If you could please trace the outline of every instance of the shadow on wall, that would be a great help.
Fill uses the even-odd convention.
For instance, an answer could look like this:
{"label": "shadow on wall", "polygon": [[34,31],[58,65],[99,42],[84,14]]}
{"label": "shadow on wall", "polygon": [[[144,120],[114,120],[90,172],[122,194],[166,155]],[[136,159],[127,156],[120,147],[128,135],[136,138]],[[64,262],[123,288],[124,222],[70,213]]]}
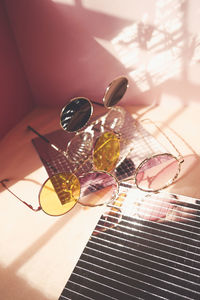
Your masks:
{"label": "shadow on wall", "polygon": [[[91,9],[85,6],[83,1],[79,0],[70,3],[62,1],[42,0],[28,1],[24,0],[14,1],[4,0],[24,65],[26,73],[36,104],[45,105],[61,106],[76,96],[84,96],[100,102],[105,90],[112,79],[122,74],[127,75],[130,80],[130,87],[122,103],[135,104],[151,104],[155,97],[155,93],[160,96],[160,86],[163,93],[168,89],[178,97],[181,83],[171,79],[183,71],[184,89],[187,78],[186,74],[189,61],[195,57],[192,53],[197,45],[187,37],[187,14],[188,8],[187,1],[176,0],[172,1],[154,0],[148,1],[142,0],[144,7],[141,14],[133,14],[131,19],[126,16],[120,17],[113,14],[112,8],[108,7],[107,13],[102,12],[107,3],[101,2],[101,12],[98,7]],[[126,0],[123,5],[125,12],[136,10],[136,2]],[[148,21],[153,11],[154,17],[152,22]],[[165,90],[165,82],[174,81],[169,84]],[[96,6],[91,2],[87,2],[91,5]],[[137,20],[133,19],[137,16]]]}
{"label": "shadow on wall", "polygon": [[14,126],[18,123],[20,119],[26,115],[33,107],[33,101],[29,87],[27,83],[26,77],[21,63],[19,55],[8,20],[6,14],[3,3],[0,1],[0,43],[1,47],[0,54],[0,100],[1,105],[0,112],[0,139]]}
{"label": "shadow on wall", "polygon": [[[187,74],[189,65],[198,62],[196,58],[196,48],[198,48],[198,37],[192,37],[188,36],[187,26],[188,2],[177,0],[173,1],[153,0],[149,1],[141,0],[144,5],[141,14],[133,14],[132,18],[113,16],[110,7],[106,13],[84,7],[82,0],[75,0],[71,3],[48,0],[26,0],[12,1],[4,0],[29,84],[34,98],[37,105],[62,106],[72,98],[78,96],[84,96],[96,101],[101,101],[106,88],[112,79],[123,74],[129,76],[130,86],[121,104],[152,104],[155,100],[158,104],[162,94],[166,93],[179,98],[183,103],[187,103],[192,89],[192,99],[196,99],[199,92],[199,87],[190,83]],[[125,0],[124,5],[125,11],[131,10],[135,12],[137,2]],[[148,19],[153,10],[154,17],[152,22]],[[101,2],[101,9],[105,6],[106,2]],[[137,15],[137,20],[132,19]]]}
{"label": "shadow on wall", "polygon": [[[117,51],[119,60],[123,63],[129,75],[134,83],[140,91],[138,102],[146,100],[150,93],[156,91],[156,100],[158,104],[161,94],[166,94],[178,99],[184,106],[190,101],[198,101],[198,95],[200,91],[199,85],[191,81],[191,69],[193,78],[198,78],[199,66],[195,70],[194,66],[200,63],[200,36],[190,33],[188,27],[189,12],[191,15],[191,3],[186,0],[172,0],[166,1],[162,0],[158,0],[154,2],[155,16],[153,23],[148,23],[148,9],[141,20],[123,29],[112,41],[112,43]],[[192,10],[193,18],[196,16],[194,10]],[[152,100],[145,102],[149,105]]]}
{"label": "shadow on wall", "polygon": [[97,12],[89,11],[81,6],[79,1],[72,6],[53,2],[49,0],[43,0],[29,1],[23,0],[10,2],[5,0],[7,9],[15,35],[20,53],[23,60],[25,70],[31,87],[32,93],[37,104],[42,105],[62,105],[71,98],[77,96],[84,96],[94,99],[98,101],[102,99],[105,89],[113,78],[122,74],[126,74],[126,68],[112,55],[95,40],[94,36],[103,36],[109,39],[117,34],[123,27],[129,25],[130,21],[107,15]]}

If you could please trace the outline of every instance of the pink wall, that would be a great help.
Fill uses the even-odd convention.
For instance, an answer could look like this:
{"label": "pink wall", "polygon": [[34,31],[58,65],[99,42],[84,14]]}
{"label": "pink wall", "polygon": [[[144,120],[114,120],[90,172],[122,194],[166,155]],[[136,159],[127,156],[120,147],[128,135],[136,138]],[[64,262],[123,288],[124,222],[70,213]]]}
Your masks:
{"label": "pink wall", "polygon": [[33,106],[32,96],[31,95],[20,59],[16,45],[8,21],[2,2],[0,2],[0,65],[0,101],[1,105],[0,112],[0,139],[4,136],[8,130],[12,128]]}
{"label": "pink wall", "polygon": [[120,61],[96,41],[95,37],[111,40],[122,29],[126,26],[130,25],[133,21],[124,18],[88,9],[81,6],[81,1],[73,1],[75,5],[69,5],[65,3],[54,2],[50,0],[20,0],[16,1],[12,0],[5,0],[6,5],[15,35],[20,53],[23,58],[25,71],[36,103],[42,105],[62,105],[71,98],[77,96],[85,96],[95,100],[101,100],[104,93],[105,89],[112,79],[122,74],[127,74],[127,70]]}
{"label": "pink wall", "polygon": [[[192,4],[186,0],[184,6],[180,0],[117,0],[113,1],[102,0],[4,0],[6,9],[29,86],[36,105],[62,106],[72,98],[76,96],[84,96],[100,102],[106,87],[113,78],[123,74],[128,76],[130,85],[122,104],[149,104],[165,95],[174,96],[185,103],[191,100],[199,101],[199,67],[193,67],[199,62],[198,53],[198,33],[195,28],[199,28],[200,22],[197,7],[200,0],[193,0]],[[27,104],[23,112],[30,108],[30,102],[25,100],[29,98],[29,91],[23,78],[23,71],[14,83],[12,89],[6,91],[15,94],[21,92],[20,101]],[[6,83],[11,82],[11,75],[17,74],[16,67],[17,60],[13,61],[9,60],[9,66],[6,70],[9,74],[9,80],[3,79]],[[15,45],[11,47],[13,43],[10,32],[4,32],[5,43],[10,43],[11,54],[17,57]],[[5,24],[6,20],[4,15],[3,28],[8,29]],[[195,34],[191,44],[191,39],[191,34]],[[149,29],[145,32],[145,23]],[[195,27],[190,26],[195,21]],[[6,58],[8,61],[8,53],[6,53]],[[14,74],[11,69],[15,69]]]}

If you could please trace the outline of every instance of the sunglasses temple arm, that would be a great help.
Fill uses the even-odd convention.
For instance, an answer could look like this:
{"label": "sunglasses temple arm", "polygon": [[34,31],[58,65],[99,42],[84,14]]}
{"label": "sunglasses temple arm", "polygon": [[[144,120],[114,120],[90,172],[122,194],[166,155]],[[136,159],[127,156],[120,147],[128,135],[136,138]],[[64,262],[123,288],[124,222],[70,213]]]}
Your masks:
{"label": "sunglasses temple arm", "polygon": [[67,157],[67,153],[64,151],[60,149],[55,145],[50,142],[46,137],[42,135],[29,125],[28,124],[27,128],[32,131],[47,143],[55,150],[60,153],[64,155],[66,157]]}
{"label": "sunglasses temple arm", "polygon": [[[68,156],[66,152],[61,150],[62,149],[60,149],[55,145],[50,142],[47,138],[42,135],[29,125],[28,124],[27,128],[32,131],[47,143],[55,150],[59,152],[60,153],[66,157],[64,158],[68,158]],[[56,166],[52,166],[50,163],[40,156],[41,161],[45,164],[52,169],[53,172],[58,173],[58,170],[54,167]]]}
{"label": "sunglasses temple arm", "polygon": [[91,101],[92,104],[95,104],[99,106],[103,107],[105,106],[101,103],[95,101]]}
{"label": "sunglasses temple arm", "polygon": [[178,154],[179,155],[179,159],[182,161],[184,161],[184,159],[182,155],[175,145],[171,140],[161,128],[151,120],[149,119],[144,119],[140,121],[142,122],[140,123],[144,122],[148,122],[147,121],[153,125],[154,125],[157,130],[161,133],[162,133],[162,134],[168,141]]}
{"label": "sunglasses temple arm", "polygon": [[5,179],[1,181],[0,182],[5,189],[7,190],[15,197],[21,202],[31,209],[32,210],[36,212],[42,209],[41,208],[40,205],[39,207],[35,209],[32,207],[33,206],[27,203],[21,199],[14,193],[8,188],[4,182],[6,181],[10,181],[7,179]]}
{"label": "sunglasses temple arm", "polygon": [[59,173],[57,169],[53,166],[49,163],[51,162],[46,161],[45,159],[40,156],[40,158],[44,165],[49,166],[47,167],[51,168],[54,173]]}

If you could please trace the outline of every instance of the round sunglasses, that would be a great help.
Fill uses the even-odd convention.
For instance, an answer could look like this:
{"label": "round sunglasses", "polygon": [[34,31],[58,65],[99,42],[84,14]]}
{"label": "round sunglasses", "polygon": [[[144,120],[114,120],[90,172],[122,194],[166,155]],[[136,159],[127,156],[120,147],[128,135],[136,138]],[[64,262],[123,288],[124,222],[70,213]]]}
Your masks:
{"label": "round sunglasses", "polygon": [[40,206],[45,213],[52,216],[59,216],[64,214],[68,212],[78,203],[82,205],[91,207],[96,206],[101,206],[109,203],[117,197],[118,193],[118,183],[115,177],[110,174],[106,172],[91,171],[86,174],[80,176],[76,176],[75,173],[68,173],[64,172],[55,174],[46,180],[43,184],[39,193],[39,200]]}
{"label": "round sunglasses", "polygon": [[[172,142],[168,139],[179,155],[176,157],[169,153],[161,153],[153,155],[143,160],[136,169],[133,163],[128,176],[125,182],[119,181],[117,176],[113,176],[110,172],[120,173],[120,165],[124,164],[123,170],[128,167],[124,162],[129,160],[123,157],[123,162],[119,161],[120,153],[120,142],[121,138],[120,134],[105,128],[103,134],[101,131],[94,143],[92,138],[89,144],[93,148],[87,147],[91,150],[85,153],[85,148],[81,148],[81,144],[73,144],[84,154],[81,159],[77,159],[74,150],[72,153],[80,166],[92,161],[92,170],[80,176],[76,175],[77,171],[77,167],[69,172],[64,172],[60,173],[55,170],[55,174],[45,181],[39,193],[39,200],[41,208],[48,214],[57,216],[65,213],[72,209],[77,202],[83,205],[92,206],[107,204],[115,199],[118,195],[119,185],[126,184],[126,182],[133,180],[135,185],[141,190],[148,192],[156,192],[168,186],[174,182],[180,173],[180,169],[183,158]],[[27,127],[49,144],[52,148],[62,154],[70,161],[68,150],[68,146],[71,146],[72,140],[76,141],[78,131],[79,142],[88,142],[87,136],[84,135],[87,130],[79,131],[86,126],[93,112],[93,107],[91,101],[85,98],[79,97],[71,100],[64,108],[61,113],[61,123],[64,130],[68,132],[76,132],[75,136],[71,140],[67,147],[67,151],[62,150],[30,126]],[[106,90],[103,101],[105,107],[111,108],[118,103],[124,94],[128,85],[127,77],[121,76],[111,82]],[[6,188],[5,182],[1,181],[2,185]],[[102,196],[94,198],[97,194]],[[103,197],[104,193],[108,197]]]}
{"label": "round sunglasses", "polygon": [[[134,184],[141,190],[147,192],[156,192],[163,189],[173,183],[179,175],[181,166],[183,162],[183,158],[169,138],[161,131],[166,137],[178,153],[177,157],[169,153],[163,153],[155,154],[143,160],[137,168],[132,168],[133,175],[128,178],[121,181],[115,176],[110,173],[113,170],[120,172],[119,167],[115,168],[117,162],[119,158],[119,138],[116,139],[116,135],[111,132],[105,132],[95,143],[93,155],[86,160],[82,165],[92,158],[93,170],[78,177],[76,174],[78,170],[76,169],[70,172],[59,173],[54,170],[56,173],[45,181],[39,193],[39,200],[42,210],[49,215],[56,216],[64,214],[69,211],[78,203],[89,206],[94,206],[107,204],[115,200],[118,196],[120,186],[132,186],[128,183],[134,180]],[[138,123],[136,123],[136,127],[141,134],[141,138],[143,138],[142,133],[140,132]],[[125,164],[122,169],[130,167]],[[125,158],[120,165],[122,165],[126,160]],[[158,129],[160,128],[154,124]],[[43,136],[39,134],[45,140]]]}
{"label": "round sunglasses", "polygon": [[[76,132],[75,136],[71,139],[67,146],[67,150],[66,150],[68,158],[71,162],[79,164],[81,162],[86,159],[89,154],[90,156],[93,149],[93,141],[94,135],[98,132],[111,131],[112,129],[113,134],[107,133],[108,136],[112,135],[112,139],[114,139],[114,134],[118,131],[123,122],[124,113],[123,109],[116,106],[117,103],[121,100],[125,93],[128,87],[128,80],[126,76],[121,76],[114,79],[107,87],[103,97],[102,103],[93,102],[86,98],[82,97],[78,97],[71,99],[69,103],[62,109],[60,117],[60,122],[61,128],[67,132]],[[103,106],[108,109],[108,113],[102,118],[92,121],[89,125],[89,121],[93,114],[93,104],[97,104]],[[106,133],[100,138],[105,140]],[[113,118],[115,118],[115,122],[113,122]],[[112,122],[108,121],[112,119]],[[117,137],[115,139],[117,142]]]}
{"label": "round sunglasses", "polygon": [[[85,127],[84,130],[81,130],[74,135],[69,142],[66,149],[66,153],[68,160],[74,164],[78,164],[83,161],[89,156],[91,155],[94,150],[95,145],[96,141],[100,138],[105,140],[105,136],[106,136],[105,132],[108,132],[107,136],[112,136],[116,141],[120,136],[120,130],[123,126],[125,121],[125,117],[126,113],[124,109],[119,107],[116,107],[109,110],[106,114],[102,116],[97,120],[96,119],[95,124],[91,124]],[[114,137],[115,134],[115,139]]]}
{"label": "round sunglasses", "polygon": [[80,176],[76,175],[78,170],[76,168],[70,172],[57,173],[46,180],[41,189],[39,195],[39,202],[42,209],[47,214],[56,216],[64,214],[73,208],[77,202],[83,205],[92,206],[97,206],[107,204],[117,197],[118,193],[119,185],[117,178],[110,173],[114,168],[119,158],[120,152],[120,142],[118,137],[112,132],[105,132],[96,140],[92,155],[82,162],[81,167],[83,168],[86,163],[92,161],[92,170]]}
{"label": "round sunglasses", "polygon": [[112,81],[108,86],[105,92],[103,99],[103,104],[93,101],[93,102],[88,99],[84,97],[78,97],[71,99],[69,103],[61,110],[60,120],[60,124],[63,130],[70,132],[76,132],[78,131],[87,125],[93,113],[93,104],[101,105],[108,109],[113,107],[121,100],[125,93],[127,89],[128,85],[128,79],[124,76],[120,76]]}

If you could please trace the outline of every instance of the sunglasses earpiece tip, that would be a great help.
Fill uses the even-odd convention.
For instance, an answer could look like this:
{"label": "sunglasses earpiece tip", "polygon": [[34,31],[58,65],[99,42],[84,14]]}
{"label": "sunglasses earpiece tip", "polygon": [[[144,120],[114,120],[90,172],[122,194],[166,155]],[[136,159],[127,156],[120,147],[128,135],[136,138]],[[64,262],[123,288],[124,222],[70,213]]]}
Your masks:
{"label": "sunglasses earpiece tip", "polygon": [[0,180],[0,183],[7,182],[10,180],[6,178],[7,179]]}

